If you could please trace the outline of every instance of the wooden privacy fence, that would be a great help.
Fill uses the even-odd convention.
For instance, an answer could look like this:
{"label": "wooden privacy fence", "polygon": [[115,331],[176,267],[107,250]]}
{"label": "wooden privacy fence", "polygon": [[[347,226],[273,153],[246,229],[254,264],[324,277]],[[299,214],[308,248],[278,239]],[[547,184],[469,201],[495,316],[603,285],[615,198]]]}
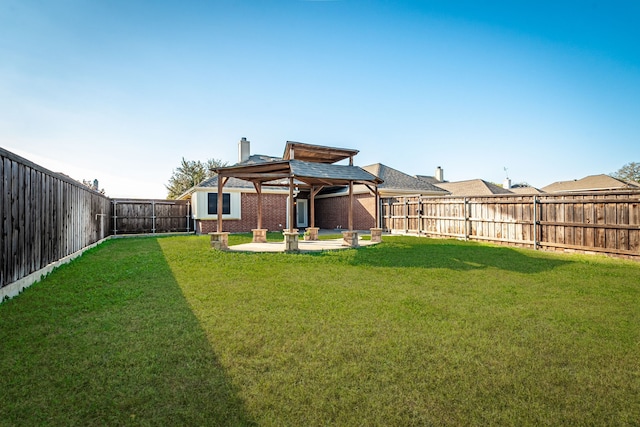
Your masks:
{"label": "wooden privacy fence", "polygon": [[0,148],[0,289],[23,278],[100,240],[109,234],[108,223],[111,206],[109,198],[63,175],[52,172],[25,159]]}
{"label": "wooden privacy fence", "polygon": [[190,202],[183,200],[150,200],[128,199],[112,199],[112,207],[111,230],[114,235],[123,234],[157,233],[176,232],[190,232],[194,230]]}
{"label": "wooden privacy fence", "polygon": [[64,175],[52,172],[21,157],[0,148],[0,303],[4,298],[13,296],[59,265],[82,253],[86,249],[112,234],[130,234],[192,231],[191,207],[189,201],[111,199]]}
{"label": "wooden privacy fence", "polygon": [[508,195],[477,197],[438,197],[412,196],[381,199],[383,227],[386,231],[439,237],[486,241],[517,246],[555,250],[569,250],[604,253],[621,256],[640,257],[640,191],[616,191],[612,192],[600,192],[524,195]]}

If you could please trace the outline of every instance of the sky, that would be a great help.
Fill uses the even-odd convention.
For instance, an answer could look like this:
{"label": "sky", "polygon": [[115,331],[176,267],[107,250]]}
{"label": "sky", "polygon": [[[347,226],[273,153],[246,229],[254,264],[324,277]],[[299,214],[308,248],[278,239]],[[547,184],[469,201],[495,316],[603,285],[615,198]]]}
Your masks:
{"label": "sky", "polygon": [[251,141],[251,153],[282,156],[286,140],[360,150],[354,164],[363,166],[379,162],[409,174],[432,175],[440,165],[448,182],[479,178],[501,184],[506,177],[538,187],[595,174],[615,172],[628,162],[640,162],[640,8],[640,1],[518,1],[236,0],[176,1],[0,0],[0,146],[47,168],[79,180],[98,180],[109,197],[166,198],[166,185],[182,159],[237,162],[238,141],[244,136]]}

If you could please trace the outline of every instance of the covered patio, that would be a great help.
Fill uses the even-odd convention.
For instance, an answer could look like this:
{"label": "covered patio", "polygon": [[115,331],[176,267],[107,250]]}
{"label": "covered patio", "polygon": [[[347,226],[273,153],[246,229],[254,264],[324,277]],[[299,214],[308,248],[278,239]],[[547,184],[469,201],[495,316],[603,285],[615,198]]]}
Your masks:
{"label": "covered patio", "polygon": [[[257,225],[253,232],[253,243],[266,243],[266,230],[262,226],[263,207],[262,198],[262,187],[288,187],[289,191],[287,210],[287,228],[284,232],[285,251],[300,251],[298,229],[294,228],[295,220],[295,200],[301,189],[308,191],[310,208],[309,226],[305,232],[307,241],[316,241],[318,229],[315,225],[315,198],[325,187],[348,186],[349,203],[348,220],[348,230],[342,231],[344,244],[353,247],[359,246],[358,234],[353,228],[353,220],[354,202],[353,187],[357,184],[366,186],[375,197],[376,206],[379,206],[379,198],[378,185],[383,182],[376,176],[353,164],[353,157],[359,152],[357,150],[320,146],[288,141],[282,159],[260,163],[242,164],[229,167],[218,168],[214,171],[218,174],[217,203],[217,232],[210,233],[212,247],[223,250],[228,250],[228,233],[224,233],[222,216],[223,208],[223,188],[230,177],[252,182],[258,197]],[[375,209],[375,227],[371,228],[373,242],[380,241],[379,216],[379,209]],[[348,165],[339,165],[334,163],[349,159]]]}

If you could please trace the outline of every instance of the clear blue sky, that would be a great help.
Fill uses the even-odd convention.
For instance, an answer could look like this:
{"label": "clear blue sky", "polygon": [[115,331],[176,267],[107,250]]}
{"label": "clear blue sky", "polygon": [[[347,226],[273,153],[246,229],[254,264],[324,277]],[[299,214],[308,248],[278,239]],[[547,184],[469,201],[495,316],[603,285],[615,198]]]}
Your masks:
{"label": "clear blue sky", "polygon": [[628,162],[640,160],[640,1],[498,1],[310,1],[288,0],[150,1],[0,0],[0,146],[79,180],[97,178],[111,197],[165,197],[165,185],[182,157],[192,160],[216,158],[235,163],[239,138],[248,137],[254,153],[281,156],[286,140],[359,149],[356,165],[380,162],[410,174],[433,175],[436,166],[442,166],[449,181],[479,178],[501,183],[507,167],[510,179],[542,187],[556,181],[615,171]]}

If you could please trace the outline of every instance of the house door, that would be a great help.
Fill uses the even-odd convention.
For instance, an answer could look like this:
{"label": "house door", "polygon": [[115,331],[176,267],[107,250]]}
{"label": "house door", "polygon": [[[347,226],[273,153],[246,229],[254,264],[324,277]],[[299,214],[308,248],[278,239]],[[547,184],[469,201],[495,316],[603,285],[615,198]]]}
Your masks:
{"label": "house door", "polygon": [[308,199],[296,199],[296,226],[299,228],[304,228],[308,226]]}

